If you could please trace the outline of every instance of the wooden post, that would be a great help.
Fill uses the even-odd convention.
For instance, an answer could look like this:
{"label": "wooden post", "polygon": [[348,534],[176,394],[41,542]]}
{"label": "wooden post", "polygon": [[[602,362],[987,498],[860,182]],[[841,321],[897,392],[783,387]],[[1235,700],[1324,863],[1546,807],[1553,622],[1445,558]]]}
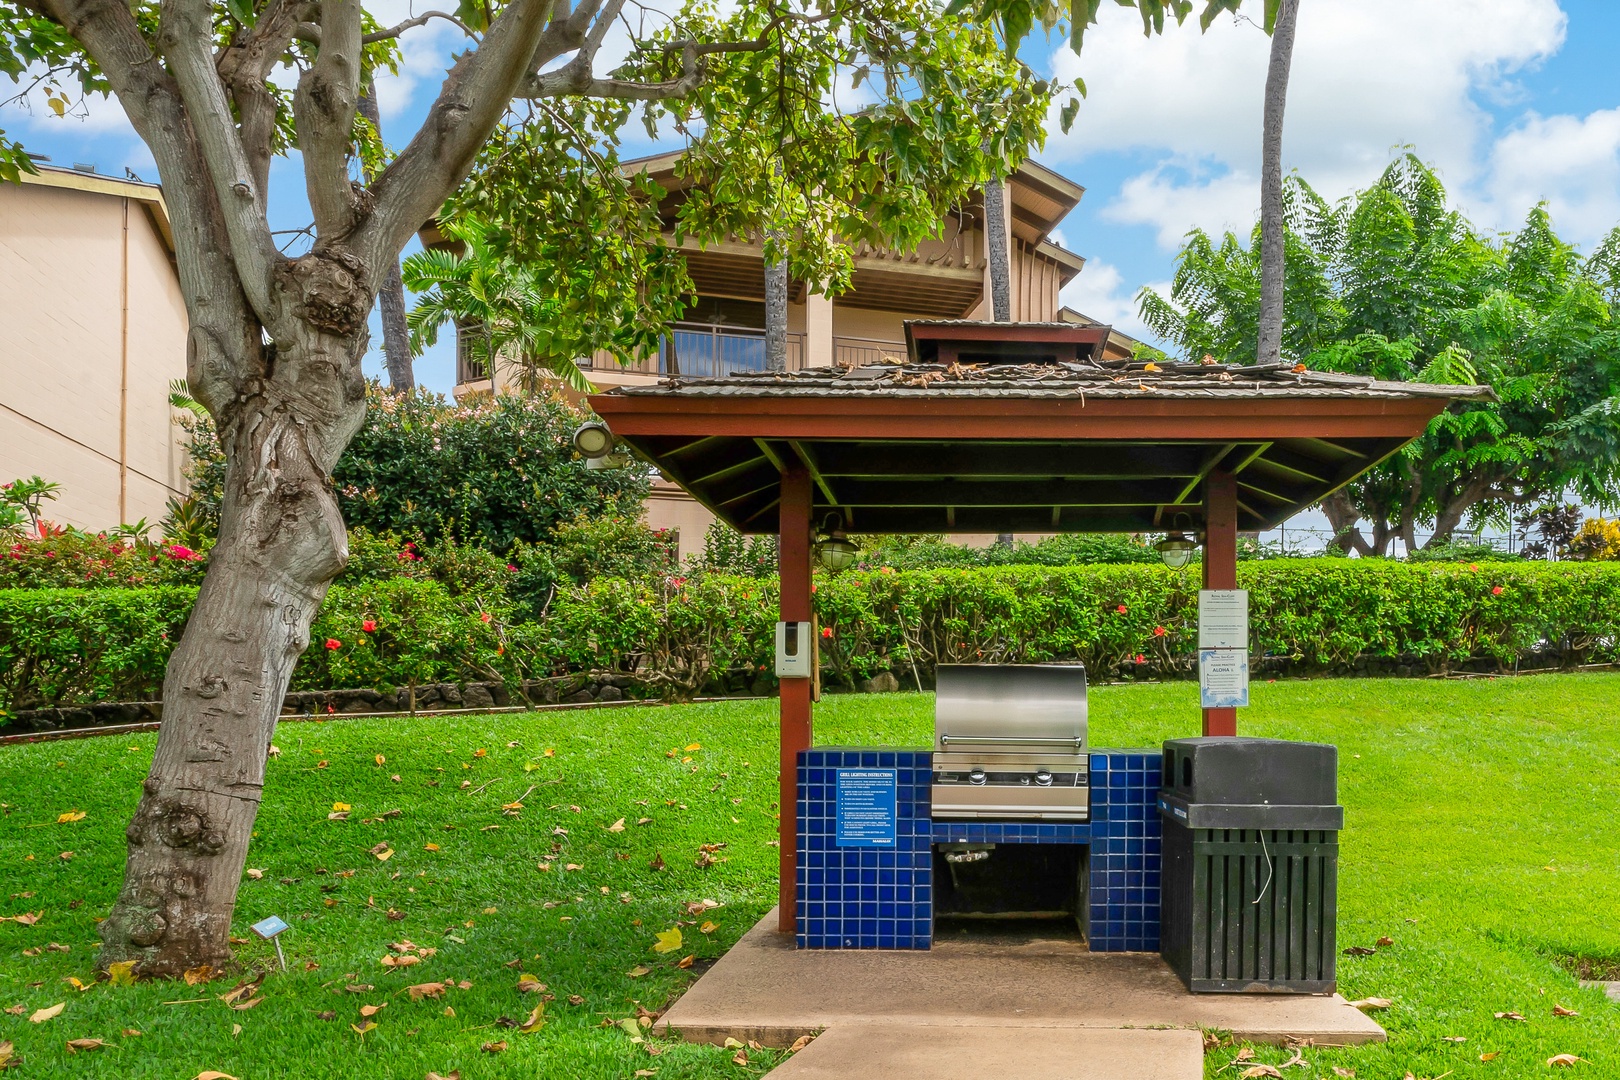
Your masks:
{"label": "wooden post", "polygon": [[[1236,478],[1228,473],[1214,472],[1206,479],[1204,492],[1206,533],[1203,555],[1203,588],[1208,589],[1233,589],[1237,588],[1236,567],[1237,517]],[[1208,736],[1232,736],[1237,734],[1236,708],[1203,708],[1203,735]]]}
{"label": "wooden post", "polygon": [[[811,704],[812,678],[782,678],[780,682],[779,833],[779,931],[792,934],[796,930],[797,754],[810,747],[812,735]],[[779,547],[780,619],[787,622],[810,622],[812,617],[811,576],[811,520],[813,491],[811,478],[804,466],[795,463],[784,469],[781,477],[779,513]]]}

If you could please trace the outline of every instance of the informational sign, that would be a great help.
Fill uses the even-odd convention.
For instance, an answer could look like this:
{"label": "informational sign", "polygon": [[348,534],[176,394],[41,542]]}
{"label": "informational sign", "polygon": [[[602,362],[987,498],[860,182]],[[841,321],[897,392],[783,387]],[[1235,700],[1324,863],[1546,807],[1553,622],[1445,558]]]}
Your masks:
{"label": "informational sign", "polygon": [[1199,649],[1247,649],[1249,640],[1248,621],[1248,595],[1246,590],[1235,589],[1231,590],[1201,590],[1199,594]]}
{"label": "informational sign", "polygon": [[288,924],[278,916],[271,916],[251,926],[252,930],[262,938],[269,939],[288,929]]}
{"label": "informational sign", "polygon": [[896,843],[897,770],[893,769],[838,769],[836,779],[836,846],[841,847],[893,847]]}
{"label": "informational sign", "polygon": [[1201,705],[1206,708],[1245,707],[1249,705],[1249,684],[1248,653],[1246,649],[1201,649],[1199,653],[1199,669]]}

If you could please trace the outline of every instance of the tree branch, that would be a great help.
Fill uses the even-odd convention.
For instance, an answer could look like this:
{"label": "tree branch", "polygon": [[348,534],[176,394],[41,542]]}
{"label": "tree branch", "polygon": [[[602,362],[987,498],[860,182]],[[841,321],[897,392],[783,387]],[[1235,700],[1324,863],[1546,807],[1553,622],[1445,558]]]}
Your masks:
{"label": "tree branch", "polygon": [[222,51],[216,61],[216,70],[236,103],[241,138],[254,181],[259,190],[267,191],[278,102],[268,88],[268,77],[297,33],[300,20],[307,18],[315,5],[309,0],[271,0],[270,5],[259,17],[250,34]]}
{"label": "tree branch", "polygon": [[470,170],[478,151],[506,110],[529,70],[553,10],[553,0],[512,0],[495,19],[476,50],[459,57],[416,135],[372,185],[373,209],[354,230],[350,244],[370,268],[381,265],[384,259],[395,257],[411,235],[436,212],[446,197]]}
{"label": "tree branch", "polygon": [[268,324],[272,313],[270,271],[280,260],[267,224],[264,189],[256,185],[243,145],[232,122],[231,107],[207,49],[212,37],[208,4],[199,0],[164,0],[160,9],[158,45],[180,89],[186,115],[195,134],[229,238],[234,264],[245,294],[261,322]]}
{"label": "tree branch", "polygon": [[404,21],[392,27],[365,34],[361,37],[362,44],[370,44],[399,37],[403,33],[411,29],[424,25],[432,19],[439,19],[447,21],[458,27],[470,38],[477,38],[476,32],[462,20],[453,14],[434,10]]}
{"label": "tree branch", "polygon": [[355,0],[320,0],[321,42],[313,65],[300,76],[293,106],[303,160],[306,191],[320,239],[345,235],[354,225],[354,197],[347,169],[359,94],[361,42],[361,5]]}
{"label": "tree branch", "polygon": [[62,25],[83,46],[107,78],[136,131],[151,150],[164,183],[164,194],[178,253],[177,265],[191,325],[187,377],[191,392],[217,416],[237,392],[238,381],[249,373],[244,360],[258,355],[260,325],[238,284],[229,235],[213,193],[208,166],[183,104],[180,88],[155,57],[128,7],[119,0],[36,0],[33,6]]}

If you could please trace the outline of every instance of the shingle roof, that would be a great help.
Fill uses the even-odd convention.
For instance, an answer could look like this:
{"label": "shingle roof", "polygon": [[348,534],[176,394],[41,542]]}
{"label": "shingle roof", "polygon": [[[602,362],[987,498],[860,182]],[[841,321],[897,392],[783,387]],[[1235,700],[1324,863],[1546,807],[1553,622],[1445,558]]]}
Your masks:
{"label": "shingle roof", "polygon": [[1151,365],[1133,361],[1029,364],[946,365],[938,364],[875,365],[852,368],[813,368],[789,372],[749,372],[720,377],[670,377],[657,383],[614,388],[614,395],[641,396],[800,398],[891,396],[899,398],[983,398],[1062,399],[1106,398],[1241,399],[1313,398],[1408,399],[1413,398],[1494,399],[1491,387],[1382,381],[1363,376],[1307,370],[1291,365],[1245,365],[1173,363]]}

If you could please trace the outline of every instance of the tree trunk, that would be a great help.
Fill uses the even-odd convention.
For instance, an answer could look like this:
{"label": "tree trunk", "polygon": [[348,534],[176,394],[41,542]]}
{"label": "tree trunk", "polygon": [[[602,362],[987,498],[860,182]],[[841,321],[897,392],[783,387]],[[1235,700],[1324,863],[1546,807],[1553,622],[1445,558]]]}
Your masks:
{"label": "tree trunk", "polygon": [[764,281],[766,330],[765,337],[765,351],[766,369],[770,371],[787,371],[787,317],[788,295],[788,265],[785,259],[766,264]]}
{"label": "tree trunk", "polygon": [[[286,304],[306,312],[301,340],[264,346],[267,355],[249,366],[272,373],[218,416],[227,465],[220,534],[183,637],[168,663],[163,692],[164,711],[156,752],[134,819],[126,830],[128,858],[122,891],[98,931],[104,944],[97,965],[135,959],[141,975],[173,977],[204,963],[218,967],[230,960],[230,924],[260,798],[267,752],[294,666],[307,645],[310,623],[347,556],[346,530],[328,480],[331,467],[364,418],[365,305],[352,293],[329,308],[332,260],[312,253],[283,275],[284,292],[302,293]],[[308,318],[330,321],[336,311],[346,325],[346,337],[308,326]],[[207,352],[206,336],[193,330],[192,350]]]}
{"label": "tree trunk", "polygon": [[1281,0],[1272,34],[1269,67],[1265,90],[1261,179],[1261,246],[1262,268],[1261,301],[1258,329],[1257,362],[1263,364],[1280,362],[1284,309],[1285,235],[1283,202],[1282,138],[1286,97],[1295,33],[1298,0]]}
{"label": "tree trunk", "polygon": [[[378,305],[383,337],[383,349],[391,388],[397,391],[408,391],[414,388],[413,357],[409,342],[404,292],[399,260],[396,256],[385,265],[378,298]],[[358,102],[358,112],[372,124],[381,139],[380,116],[372,82],[367,79]]]}
{"label": "tree trunk", "polygon": [[1012,319],[1010,293],[1010,259],[1006,207],[1006,183],[998,177],[986,183],[984,193],[986,253],[991,282],[992,319],[996,322],[1008,322]]}
{"label": "tree trunk", "polygon": [[1370,550],[1357,525],[1361,516],[1346,492],[1340,490],[1330,495],[1320,503],[1320,508],[1328,519],[1334,534],[1327,546],[1327,550],[1347,554],[1354,550],[1357,554],[1366,555]]}

